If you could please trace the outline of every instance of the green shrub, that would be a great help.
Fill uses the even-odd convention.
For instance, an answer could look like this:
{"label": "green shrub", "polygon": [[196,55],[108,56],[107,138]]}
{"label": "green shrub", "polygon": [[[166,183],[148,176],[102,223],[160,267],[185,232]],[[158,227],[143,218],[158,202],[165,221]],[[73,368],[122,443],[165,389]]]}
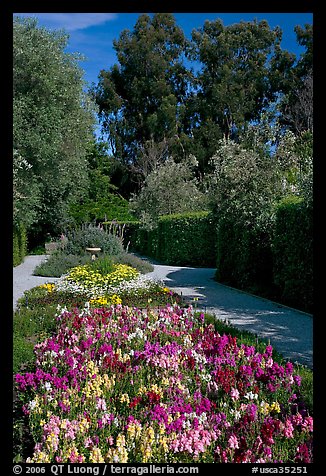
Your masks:
{"label": "green shrub", "polygon": [[[91,262],[90,266],[93,270],[98,272],[103,276],[105,276],[110,273],[114,270],[114,263],[111,257],[107,255],[101,255],[99,258],[94,261]],[[119,261],[120,263],[120,258]]]}
{"label": "green shrub", "polygon": [[66,234],[68,241],[64,248],[65,254],[84,255],[86,247],[97,247],[101,248],[101,252],[106,253],[112,256],[121,254],[123,251],[123,246],[118,237],[105,231],[102,227],[84,224],[83,226],[78,229],[69,232]]}
{"label": "green shrub", "polygon": [[24,367],[25,369],[33,365],[35,359],[34,348],[35,344],[43,340],[47,336],[51,335],[54,331],[56,327],[56,321],[55,317],[56,308],[56,304],[49,305],[45,306],[41,304],[33,306],[32,301],[46,292],[38,287],[37,287],[25,293],[23,297],[19,300],[19,309],[14,313],[13,322],[13,372],[19,372]]}
{"label": "green shrub", "polygon": [[297,197],[288,197],[280,202],[276,208],[276,217],[272,245],[274,269],[274,283],[279,287],[283,300],[291,306],[298,307],[305,311],[312,312],[313,308],[313,237],[312,208],[307,206],[305,202]]}
{"label": "green shrub", "polygon": [[46,254],[45,246],[43,245],[39,245],[37,246],[36,246],[32,249],[29,252],[30,255],[42,255]]}
{"label": "green shrub", "polygon": [[59,277],[68,272],[71,268],[88,263],[90,259],[89,255],[79,255],[67,254],[61,251],[59,251],[50,255],[47,261],[44,262],[37,266],[32,274],[39,276],[54,277]]}
{"label": "green shrub", "polygon": [[25,227],[21,224],[17,225],[14,225],[13,230],[13,265],[14,267],[20,264],[24,259],[27,253],[27,236]]}
{"label": "green shrub", "polygon": [[154,269],[153,265],[147,261],[144,260],[133,254],[129,253],[125,253],[117,257],[114,258],[115,261],[123,264],[128,265],[138,270],[141,274],[145,274],[153,271]]}
{"label": "green shrub", "polygon": [[215,225],[213,218],[209,213],[205,212],[195,212],[159,217],[158,237],[154,242],[158,249],[158,258],[169,264],[200,266],[215,266],[215,242],[216,238]]}
{"label": "green shrub", "polygon": [[133,220],[129,210],[129,202],[121,196],[112,194],[108,194],[106,197],[102,197],[97,199],[88,199],[82,204],[73,204],[70,208],[70,215],[75,221],[77,225],[81,225],[86,222],[113,220],[125,221]]}

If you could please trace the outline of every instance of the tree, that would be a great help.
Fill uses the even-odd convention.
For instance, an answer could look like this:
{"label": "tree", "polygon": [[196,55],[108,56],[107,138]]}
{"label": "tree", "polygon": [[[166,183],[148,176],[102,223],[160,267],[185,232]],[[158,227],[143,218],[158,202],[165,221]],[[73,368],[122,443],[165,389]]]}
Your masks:
{"label": "tree", "polygon": [[207,208],[207,203],[205,195],[199,190],[198,181],[194,176],[194,168],[197,167],[197,162],[194,156],[189,156],[185,162],[177,163],[171,158],[153,170],[146,178],[143,187],[138,195],[133,196],[130,202],[132,211],[137,215],[145,227],[149,229],[154,228],[157,224],[159,216],[185,212],[202,210]]}
{"label": "tree", "polygon": [[98,105],[103,131],[108,134],[108,138],[115,158],[127,165],[133,167],[133,171],[141,175],[140,180],[144,180],[144,171],[139,157],[147,143],[152,142],[157,143],[164,142],[170,147],[180,147],[180,138],[183,131],[183,103],[187,93],[189,74],[183,63],[183,55],[186,42],[183,32],[175,23],[173,15],[169,13],[156,13],[151,17],[146,14],[140,15],[134,27],[133,31],[125,30],[121,33],[119,39],[114,41],[114,47],[117,53],[119,64],[115,64],[109,71],[101,70],[98,84],[94,89],[94,94]]}
{"label": "tree", "polygon": [[[70,205],[69,214],[73,220],[79,224],[87,222],[97,221],[102,222],[110,220],[124,220],[128,221],[134,218],[130,213],[128,201],[121,196],[116,185],[112,184],[111,177],[115,162],[112,156],[108,154],[106,142],[94,141],[89,147],[86,157],[88,164],[88,170],[89,178],[87,194]],[[70,225],[71,220],[68,220],[66,226]]]}
{"label": "tree", "polygon": [[307,131],[296,135],[289,129],[283,136],[279,143],[275,153],[275,159],[278,163],[280,180],[282,184],[283,195],[294,195],[302,197],[308,205],[312,205],[313,197],[313,137],[311,132]]}
{"label": "tree", "polygon": [[192,42],[193,46],[189,53],[190,58],[201,62],[202,66],[197,76],[197,82],[198,90],[196,102],[197,106],[197,126],[195,132],[197,146],[203,148],[200,155],[196,148],[194,153],[202,163],[200,167],[204,170],[218,140],[224,137],[228,139],[235,139],[237,133],[245,124],[258,119],[260,115],[276,99],[277,94],[287,89],[289,85],[288,78],[289,72],[296,58],[280,48],[282,33],[279,28],[271,29],[266,21],[242,22],[225,27],[220,19],[212,22],[206,21],[203,27],[192,32]]}
{"label": "tree", "polygon": [[213,210],[218,221],[222,218],[228,218],[246,227],[268,227],[271,208],[274,202],[282,195],[282,191],[278,173],[277,161],[267,155],[258,153],[260,151],[249,150],[231,140],[222,139],[217,150],[210,161],[212,172],[206,175],[206,180],[210,205]]}
{"label": "tree", "polygon": [[[83,89],[83,72],[78,63],[80,56],[68,54],[64,51],[69,37],[61,31],[52,32],[38,27],[36,19],[14,17],[13,69],[13,118],[14,170],[20,169],[17,161],[20,156],[28,165],[16,183],[17,189],[14,203],[15,217],[28,216],[30,231],[54,231],[68,212],[69,203],[85,193],[87,185],[87,163],[85,156],[89,141],[93,139],[94,107]],[[34,184],[28,192],[28,200],[23,200],[21,196],[26,196],[30,184]]]}
{"label": "tree", "polygon": [[280,106],[282,124],[297,135],[307,131],[313,132],[313,30],[312,25],[306,24],[303,28],[299,26],[295,27],[297,41],[301,46],[305,48],[298,61],[292,70],[292,76],[291,87],[286,95],[282,99]]}

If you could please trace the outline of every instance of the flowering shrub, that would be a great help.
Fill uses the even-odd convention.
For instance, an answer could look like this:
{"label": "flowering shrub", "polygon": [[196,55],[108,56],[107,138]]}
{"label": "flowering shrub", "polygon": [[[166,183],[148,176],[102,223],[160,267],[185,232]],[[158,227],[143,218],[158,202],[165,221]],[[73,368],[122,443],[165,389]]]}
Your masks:
{"label": "flowering shrub", "polygon": [[163,284],[150,278],[140,274],[137,270],[127,265],[119,264],[114,264],[114,271],[104,276],[91,269],[88,265],[77,267],[71,270],[69,274],[62,276],[56,283],[56,292],[69,293],[76,296],[81,295],[85,296],[92,300],[100,298],[106,299],[108,304],[121,304],[121,302],[116,301],[114,296],[119,296],[122,302],[131,297],[134,299],[140,298],[145,295],[156,294],[166,294],[163,288]]}
{"label": "flowering shrub", "polygon": [[300,400],[300,377],[294,374],[293,366],[289,361],[282,366],[272,359],[272,346],[266,346],[265,353],[258,353],[253,346],[238,345],[235,337],[217,334],[212,325],[205,325],[203,315],[196,316],[191,308],[186,309],[171,305],[159,310],[142,310],[115,305],[109,308],[59,309],[57,334],[35,346],[36,372],[15,375],[16,386],[35,441],[34,452],[26,462],[91,462],[135,463],[140,462],[182,463],[195,462],[312,462],[313,420]]}
{"label": "flowering shrub", "polygon": [[114,286],[119,284],[123,281],[128,281],[138,276],[139,275],[138,271],[131,267],[127,265],[121,264],[117,264],[113,265],[113,271],[109,273],[104,275],[98,271],[92,269],[91,266],[86,264],[82,266],[78,266],[70,270],[70,271],[64,278],[66,281],[81,284],[86,287],[89,286]]}
{"label": "flowering shrub", "polygon": [[54,291],[55,285],[52,283],[44,283],[46,284],[41,284],[39,287],[39,288],[44,289],[48,292],[50,293]]}

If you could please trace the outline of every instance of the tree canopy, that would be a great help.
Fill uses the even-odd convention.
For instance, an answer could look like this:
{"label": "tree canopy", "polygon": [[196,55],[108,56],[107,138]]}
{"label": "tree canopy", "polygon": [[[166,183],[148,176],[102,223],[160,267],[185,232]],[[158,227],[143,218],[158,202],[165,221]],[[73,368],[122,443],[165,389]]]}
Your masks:
{"label": "tree canopy", "polygon": [[20,221],[31,227],[42,227],[53,229],[63,218],[67,212],[70,202],[83,194],[87,183],[87,163],[85,156],[89,142],[93,140],[94,114],[95,110],[89,97],[84,91],[83,72],[78,63],[80,56],[68,54],[64,51],[69,37],[61,31],[51,31],[38,27],[36,19],[14,17],[13,56],[13,107],[14,123],[13,136],[14,158],[13,164],[16,189],[14,197],[14,220]]}
{"label": "tree canopy", "polygon": [[181,29],[176,25],[173,15],[168,13],[156,13],[152,18],[146,14],[140,15],[136,23],[133,31],[125,30],[121,33],[119,39],[114,41],[114,45],[119,63],[114,65],[108,70],[101,70],[99,77],[99,82],[94,92],[100,111],[103,128],[108,135],[112,150],[115,157],[126,164],[132,165],[137,169],[139,154],[146,141],[153,141],[157,143],[164,140],[175,141],[182,131],[182,117],[183,103],[187,95],[189,73],[183,63],[183,56],[186,43],[185,37]]}

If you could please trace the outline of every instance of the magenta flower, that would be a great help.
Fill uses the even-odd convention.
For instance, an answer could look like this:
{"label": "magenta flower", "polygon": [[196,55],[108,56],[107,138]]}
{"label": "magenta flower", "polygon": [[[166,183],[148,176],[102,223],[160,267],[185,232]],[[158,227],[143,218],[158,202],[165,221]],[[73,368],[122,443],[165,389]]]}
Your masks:
{"label": "magenta flower", "polygon": [[228,444],[231,449],[238,449],[239,447],[239,445],[237,437],[233,434],[229,437],[228,442]]}

